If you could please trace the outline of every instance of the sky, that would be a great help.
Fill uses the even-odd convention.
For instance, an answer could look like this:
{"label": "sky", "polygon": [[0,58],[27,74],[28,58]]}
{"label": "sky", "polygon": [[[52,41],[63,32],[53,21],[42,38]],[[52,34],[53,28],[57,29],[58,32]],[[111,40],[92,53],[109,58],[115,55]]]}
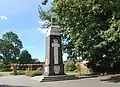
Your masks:
{"label": "sky", "polygon": [[[46,36],[45,31],[40,29],[40,27],[43,22],[39,19],[38,8],[37,10],[38,5],[44,0],[1,0],[0,3],[0,37],[6,32],[12,31],[18,35],[20,39],[23,43],[24,49],[28,50],[29,52],[32,56],[32,58],[39,58],[40,61],[44,61],[45,59],[45,38]],[[49,9],[50,5],[50,3],[48,3],[47,6],[44,6],[43,9]]]}

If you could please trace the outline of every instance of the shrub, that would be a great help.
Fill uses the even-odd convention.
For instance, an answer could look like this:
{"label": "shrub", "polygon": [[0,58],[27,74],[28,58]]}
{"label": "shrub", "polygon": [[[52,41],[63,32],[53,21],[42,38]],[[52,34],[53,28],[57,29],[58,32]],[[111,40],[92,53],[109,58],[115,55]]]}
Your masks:
{"label": "shrub", "polygon": [[65,71],[70,72],[70,71],[74,71],[76,69],[76,65],[74,64],[76,64],[74,60],[70,59],[69,59],[65,65]]}
{"label": "shrub", "polygon": [[88,62],[87,67],[92,69],[93,73],[99,73],[106,74],[104,73],[111,74],[116,74],[120,73],[120,61],[119,60],[113,63],[108,62],[110,61],[105,60],[102,62],[96,63],[96,61],[92,61]]}
{"label": "shrub", "polygon": [[17,75],[25,75],[25,71],[23,70],[19,70],[18,72],[17,70]]}
{"label": "shrub", "polygon": [[[25,71],[23,70],[18,70],[16,75],[25,75]],[[13,72],[14,71],[10,72],[10,75],[14,75]]]}
{"label": "shrub", "polygon": [[76,63],[75,66],[76,66],[76,70],[74,71],[78,72],[81,72],[81,67],[79,63]]}
{"label": "shrub", "polygon": [[30,71],[27,70],[25,73],[26,76],[35,76],[42,75],[43,74],[43,70],[39,69],[38,70]]}
{"label": "shrub", "polygon": [[34,70],[33,72],[34,76],[42,75],[43,72],[39,70]]}
{"label": "shrub", "polygon": [[28,69],[25,73],[26,76],[34,76],[34,75],[33,71],[28,71]]}

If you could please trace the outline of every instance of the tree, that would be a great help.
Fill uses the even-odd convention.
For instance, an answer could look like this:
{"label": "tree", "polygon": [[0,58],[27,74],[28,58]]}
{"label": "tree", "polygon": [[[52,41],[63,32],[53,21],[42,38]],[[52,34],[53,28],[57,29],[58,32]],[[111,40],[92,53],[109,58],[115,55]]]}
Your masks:
{"label": "tree", "polygon": [[17,49],[22,49],[23,47],[22,43],[17,34],[16,34],[12,32],[5,32],[7,33],[3,34],[2,39],[8,41]]}
{"label": "tree", "polygon": [[7,33],[3,34],[2,39],[0,39],[0,53],[2,56],[1,57],[4,61],[5,62],[7,63],[5,64],[13,63],[17,62],[17,58],[19,57],[20,51],[21,50],[23,46],[22,47],[22,43],[18,37],[17,34],[16,34],[12,32],[5,32]]}
{"label": "tree", "polygon": [[31,55],[27,50],[23,50],[20,55],[19,59],[17,60],[22,64],[30,64],[32,61]]}
{"label": "tree", "polygon": [[33,58],[32,61],[32,63],[36,63],[34,64],[39,63],[40,63],[39,59],[37,58]]}
{"label": "tree", "polygon": [[[120,0],[74,0],[53,0],[52,4],[53,6],[47,11],[42,10],[39,5],[39,9],[40,19],[49,21],[50,23],[50,17],[52,17],[51,14],[54,14],[57,20],[57,25],[58,23],[61,28],[62,41],[63,47],[63,51],[67,53],[72,58],[74,58],[82,56],[83,59],[89,60],[94,67],[100,67],[96,69],[98,69],[103,72],[114,72],[113,66],[114,67],[116,67],[120,59],[120,54],[119,56],[120,50],[120,9],[119,11],[120,8],[119,3],[120,5]],[[43,4],[44,6],[47,2],[47,0],[45,0]],[[103,69],[105,70],[100,70]]]}

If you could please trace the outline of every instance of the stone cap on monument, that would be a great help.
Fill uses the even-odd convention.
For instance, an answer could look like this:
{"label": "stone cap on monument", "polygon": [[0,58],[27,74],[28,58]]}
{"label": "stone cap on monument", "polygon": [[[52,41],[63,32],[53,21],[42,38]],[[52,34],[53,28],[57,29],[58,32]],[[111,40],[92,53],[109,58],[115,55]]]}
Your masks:
{"label": "stone cap on monument", "polygon": [[59,35],[60,37],[60,33],[59,29],[60,27],[56,25],[52,25],[48,28],[47,29],[47,37],[51,35]]}

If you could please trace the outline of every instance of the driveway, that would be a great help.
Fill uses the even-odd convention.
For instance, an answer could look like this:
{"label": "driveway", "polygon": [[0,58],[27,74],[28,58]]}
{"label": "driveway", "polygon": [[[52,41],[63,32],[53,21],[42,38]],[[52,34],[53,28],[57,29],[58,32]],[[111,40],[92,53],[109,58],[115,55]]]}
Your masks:
{"label": "driveway", "polygon": [[100,81],[100,79],[105,79],[102,77],[86,78],[85,78],[77,80],[62,81],[48,82],[41,82],[43,83],[33,80],[32,77],[29,77],[21,75],[22,76],[6,76],[0,77],[0,87],[120,87],[120,83],[119,82],[117,83],[105,81]]}

